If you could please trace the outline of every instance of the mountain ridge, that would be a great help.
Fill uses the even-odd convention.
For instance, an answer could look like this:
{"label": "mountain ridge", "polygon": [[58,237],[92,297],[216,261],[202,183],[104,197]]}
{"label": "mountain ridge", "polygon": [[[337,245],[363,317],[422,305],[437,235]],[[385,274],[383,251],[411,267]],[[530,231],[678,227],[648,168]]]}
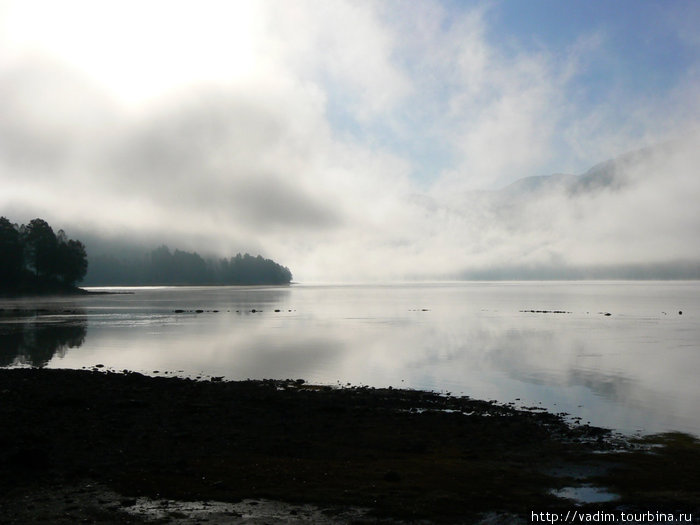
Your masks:
{"label": "mountain ridge", "polygon": [[692,142],[698,143],[700,133],[691,133],[687,137],[665,141],[652,145],[638,148],[597,163],[581,174],[558,173],[542,175],[537,175],[520,178],[501,188],[497,192],[515,195],[522,192],[531,192],[548,191],[554,189],[564,189],[571,194],[604,189],[618,190],[627,185],[629,181],[625,174],[631,168],[638,166],[661,154],[670,154],[676,149],[681,148]]}

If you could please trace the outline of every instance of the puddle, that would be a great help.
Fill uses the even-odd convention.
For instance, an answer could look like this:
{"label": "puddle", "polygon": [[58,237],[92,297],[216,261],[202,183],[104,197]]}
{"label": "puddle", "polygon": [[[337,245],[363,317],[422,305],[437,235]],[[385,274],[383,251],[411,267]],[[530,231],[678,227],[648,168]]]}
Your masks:
{"label": "puddle", "polygon": [[582,486],[570,487],[564,487],[564,488],[551,491],[552,494],[558,497],[568,499],[580,504],[589,503],[600,503],[614,501],[620,498],[618,495],[604,488],[587,485],[580,485]]}
{"label": "puddle", "polygon": [[571,478],[573,483],[582,483],[583,485],[590,486],[585,483],[587,479],[596,476],[601,476],[607,473],[613,465],[609,463],[603,464],[593,464],[571,463],[565,462],[544,471],[549,475],[560,478]]}

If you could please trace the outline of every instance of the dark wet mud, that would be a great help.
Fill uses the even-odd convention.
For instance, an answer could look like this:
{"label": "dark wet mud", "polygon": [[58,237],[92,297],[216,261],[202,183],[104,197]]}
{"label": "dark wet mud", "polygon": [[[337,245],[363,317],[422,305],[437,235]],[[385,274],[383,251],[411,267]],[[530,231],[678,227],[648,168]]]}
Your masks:
{"label": "dark wet mud", "polygon": [[[700,507],[700,442],[684,434],[668,434],[640,440],[618,436],[605,429],[574,424],[557,415],[464,398],[408,390],[309,386],[301,381],[198,381],[176,378],[148,377],[134,373],[33,369],[0,370],[0,523],[126,523],[130,522],[179,523],[247,523],[283,521],[336,522],[415,522],[475,523],[493,516],[509,516],[527,521],[533,511],[561,512],[570,509],[625,509],[683,511],[697,514]],[[607,501],[577,502],[560,496],[577,495],[576,486],[615,495]],[[255,506],[273,514],[271,518],[242,511]],[[205,502],[203,514],[194,514],[193,502]],[[244,507],[226,507],[225,503],[238,503]]]}

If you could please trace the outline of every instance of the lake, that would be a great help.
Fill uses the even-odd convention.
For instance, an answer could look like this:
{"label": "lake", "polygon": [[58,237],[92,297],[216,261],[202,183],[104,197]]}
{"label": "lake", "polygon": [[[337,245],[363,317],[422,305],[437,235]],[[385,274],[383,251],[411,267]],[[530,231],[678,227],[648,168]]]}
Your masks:
{"label": "lake", "polygon": [[111,289],[131,293],[57,298],[0,299],[0,366],[43,366],[53,368],[79,368],[103,365],[105,369],[138,371],[149,375],[222,376],[227,379],[302,378],[312,383],[424,389],[543,408],[628,433],[678,430],[700,435],[700,282],[477,282],[374,285],[294,285],[287,287],[178,287]]}

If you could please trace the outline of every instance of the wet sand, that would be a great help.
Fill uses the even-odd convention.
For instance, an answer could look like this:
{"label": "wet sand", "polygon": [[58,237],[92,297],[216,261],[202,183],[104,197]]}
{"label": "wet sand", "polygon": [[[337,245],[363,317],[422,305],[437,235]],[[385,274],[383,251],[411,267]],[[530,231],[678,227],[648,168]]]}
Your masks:
{"label": "wet sand", "polygon": [[[283,505],[275,511],[287,521],[316,521],[322,515],[331,522],[358,522],[378,520],[471,523],[496,516],[528,520],[533,512],[565,512],[571,509],[688,512],[700,518],[700,443],[689,435],[669,434],[638,440],[617,436],[607,430],[568,422],[561,416],[534,409],[519,409],[490,402],[410,390],[320,387],[298,381],[200,381],[176,378],[148,377],[135,373],[33,369],[0,370],[0,523],[52,522],[123,523],[152,519],[159,523],[194,523],[176,504],[157,515],[133,511],[151,500],[241,502],[252,507]],[[578,503],[554,495],[553,490],[582,485],[605,487],[618,498],[609,502]],[[257,522],[237,507],[211,507],[210,523]]]}

